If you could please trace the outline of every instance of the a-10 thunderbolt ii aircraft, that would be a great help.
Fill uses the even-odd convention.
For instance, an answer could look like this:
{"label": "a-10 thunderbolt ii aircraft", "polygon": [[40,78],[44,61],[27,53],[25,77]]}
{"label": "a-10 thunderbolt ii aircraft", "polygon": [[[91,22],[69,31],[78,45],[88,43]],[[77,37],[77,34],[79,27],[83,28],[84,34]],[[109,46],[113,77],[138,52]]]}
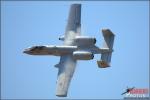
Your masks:
{"label": "a-10 thunderbolt ii aircraft", "polygon": [[81,4],[72,4],[70,8],[70,10],[68,18],[68,22],[66,28],[65,35],[60,37],[59,40],[61,40],[64,42],[63,45],[58,46],[52,45],[38,46],[34,46],[24,50],[24,53],[31,55],[49,55],[60,56],[60,62],[54,66],[58,68],[58,71],[59,69],[57,83],[56,96],[65,97],[67,96],[67,94],[70,82],[76,67],[77,60],[91,60],[94,58],[94,54],[101,54],[101,60],[97,61],[98,67],[103,68],[110,67],[111,57],[113,50],[114,34],[108,29],[102,29],[102,31],[104,39],[104,45],[102,48],[98,48],[95,44],[96,42],[96,38],[91,37],[87,36],[81,36]]}

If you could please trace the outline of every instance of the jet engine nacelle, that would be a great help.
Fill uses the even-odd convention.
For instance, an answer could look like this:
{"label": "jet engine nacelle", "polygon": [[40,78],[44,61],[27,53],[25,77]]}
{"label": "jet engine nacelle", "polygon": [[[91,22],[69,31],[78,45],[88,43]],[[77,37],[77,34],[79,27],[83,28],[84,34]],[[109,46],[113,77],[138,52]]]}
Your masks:
{"label": "jet engine nacelle", "polygon": [[76,36],[75,41],[76,44],[80,46],[85,46],[83,45],[87,46],[94,45],[96,43],[96,39],[92,37],[84,36]]}
{"label": "jet engine nacelle", "polygon": [[[74,40],[75,44],[79,46],[87,46],[94,45],[96,42],[96,38],[87,36],[76,36]],[[65,37],[64,36],[60,36],[59,39],[60,40],[64,41],[65,39]]]}
{"label": "jet engine nacelle", "polygon": [[74,51],[73,54],[73,58],[77,60],[90,60],[94,58],[94,56],[91,52],[85,51]]}

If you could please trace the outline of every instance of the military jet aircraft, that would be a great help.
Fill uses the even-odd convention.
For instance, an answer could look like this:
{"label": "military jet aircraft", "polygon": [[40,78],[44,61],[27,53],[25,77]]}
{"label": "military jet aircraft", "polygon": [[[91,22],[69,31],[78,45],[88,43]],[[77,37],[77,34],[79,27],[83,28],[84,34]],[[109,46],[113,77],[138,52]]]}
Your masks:
{"label": "military jet aircraft", "polygon": [[122,95],[123,95],[130,92],[131,91],[136,87],[129,88],[127,87],[126,91],[121,94]]}
{"label": "military jet aircraft", "polygon": [[31,55],[49,55],[60,56],[60,60],[58,64],[55,65],[55,67],[59,69],[57,83],[56,96],[65,97],[67,96],[67,94],[70,82],[75,70],[76,66],[77,60],[91,60],[94,58],[94,54],[101,54],[101,60],[97,61],[98,67],[103,68],[105,68],[110,67],[111,57],[113,50],[114,34],[108,29],[102,29],[102,31],[104,39],[104,46],[101,48],[100,48],[95,45],[96,41],[96,38],[87,36],[82,36],[81,33],[81,4],[72,4],[70,8],[70,10],[68,18],[68,22],[66,28],[66,30],[64,36],[60,36],[59,39],[63,41],[63,45],[58,46],[54,45],[36,46],[34,46],[24,50],[24,53]]}

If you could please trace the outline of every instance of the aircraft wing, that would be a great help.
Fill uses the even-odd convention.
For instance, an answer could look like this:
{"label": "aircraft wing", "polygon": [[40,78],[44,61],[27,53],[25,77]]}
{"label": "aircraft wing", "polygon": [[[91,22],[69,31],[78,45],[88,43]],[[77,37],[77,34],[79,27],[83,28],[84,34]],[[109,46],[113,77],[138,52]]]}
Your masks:
{"label": "aircraft wing", "polygon": [[[60,57],[60,61],[59,64],[56,64],[55,67],[57,67],[59,71],[58,74],[57,85],[56,94],[57,96],[66,97],[67,95],[67,93],[71,79],[75,70],[76,64],[76,60],[74,59],[73,58],[72,54],[68,55],[65,55]],[[72,46],[75,45],[74,40],[75,37],[80,35],[81,19],[81,4],[75,4],[71,5],[71,6],[69,14],[68,21],[66,29],[65,36],[64,45],[68,45]]]}
{"label": "aircraft wing", "polygon": [[60,63],[58,65],[59,69],[58,74],[57,84],[56,95],[62,97],[68,96],[67,95],[67,93],[71,79],[75,70],[76,64],[76,60],[73,59],[72,55],[65,55],[67,56],[62,56],[60,59]]}
{"label": "aircraft wing", "polygon": [[68,18],[68,22],[66,27],[65,36],[64,45],[74,45],[74,40],[72,40],[76,37],[74,36],[78,36],[82,33],[80,32],[81,30],[81,4],[72,4],[70,10]]}

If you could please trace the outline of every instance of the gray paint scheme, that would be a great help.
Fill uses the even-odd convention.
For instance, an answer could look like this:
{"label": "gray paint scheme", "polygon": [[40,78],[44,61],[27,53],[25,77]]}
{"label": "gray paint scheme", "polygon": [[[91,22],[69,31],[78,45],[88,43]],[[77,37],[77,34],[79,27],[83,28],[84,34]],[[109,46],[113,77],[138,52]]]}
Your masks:
{"label": "gray paint scheme", "polygon": [[[70,82],[75,70],[76,61],[77,60],[73,59],[72,55],[64,55],[66,56],[61,56],[59,66],[61,67],[58,67],[59,72],[58,73],[57,85],[56,94],[58,96],[67,96],[68,89]],[[80,35],[81,23],[81,4],[75,4],[71,5],[71,6],[69,14],[68,21],[66,29],[65,36],[64,45],[75,45],[74,39],[75,37]]]}
{"label": "gray paint scheme", "polygon": [[31,55],[49,55],[60,56],[60,60],[58,64],[55,65],[56,68],[58,68],[57,86],[56,91],[56,96],[65,97],[67,96],[68,89],[73,75],[76,67],[76,64],[77,60],[90,60],[94,58],[94,54],[102,54],[101,56],[101,60],[99,61],[97,61],[98,67],[102,68],[106,68],[110,66],[111,57],[113,50],[114,34],[108,29],[103,29],[102,31],[104,39],[104,46],[101,48],[100,48],[95,45],[96,41],[96,39],[92,37],[85,36],[81,36],[81,4],[72,4],[70,10],[68,18],[68,22],[66,28],[65,35],[60,37],[59,40],[61,40],[64,42],[63,45],[58,46],[52,45],[38,46],[34,46],[24,50],[24,53]]}

